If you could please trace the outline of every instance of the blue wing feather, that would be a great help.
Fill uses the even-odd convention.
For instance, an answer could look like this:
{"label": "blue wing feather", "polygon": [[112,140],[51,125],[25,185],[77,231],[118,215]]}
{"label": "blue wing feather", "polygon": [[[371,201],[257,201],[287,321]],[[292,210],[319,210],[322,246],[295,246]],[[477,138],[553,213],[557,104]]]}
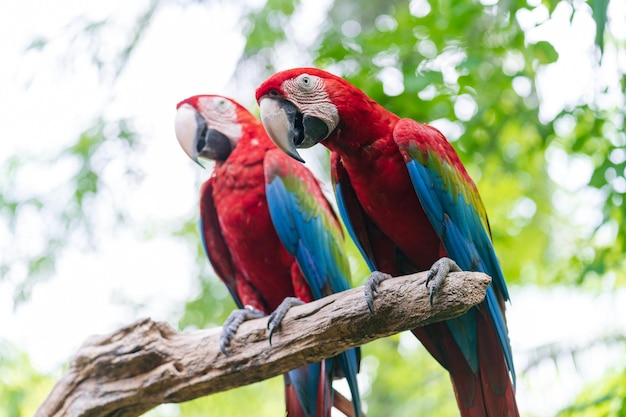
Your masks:
{"label": "blue wing feather", "polygon": [[[303,167],[280,152],[267,152],[265,163],[267,200],[271,218],[278,235],[288,252],[295,257],[314,298],[318,299],[331,294],[349,289],[349,266],[347,257],[343,252],[343,239],[339,224],[329,211],[330,207],[326,201],[316,201],[313,195],[307,187],[307,182],[299,176],[306,172],[308,176],[308,183],[317,185],[312,175]],[[351,349],[337,356],[338,364],[350,387],[356,415],[361,416],[360,401],[356,377],[358,366],[357,349]],[[313,381],[310,376],[296,375],[298,370],[290,372],[292,380],[301,382],[293,385],[297,387],[304,383],[308,384],[306,391],[310,392]],[[328,369],[332,365],[327,363]]]}
{"label": "blue wing feather", "polygon": [[[319,382],[321,378],[329,378],[332,373],[332,360],[324,360],[325,368],[322,367],[322,362],[317,362],[289,371],[286,375],[286,383],[294,386],[296,394],[298,397],[298,403],[302,408],[305,416],[315,416],[319,410],[317,410],[317,397],[312,396],[318,392]],[[322,375],[323,372],[329,375]]]}
{"label": "blue wing feather", "polygon": [[338,154],[334,153],[331,156],[331,171],[339,212],[348,233],[371,271],[377,270],[376,265],[367,234],[367,224],[362,212],[362,208],[355,194],[349,177]]}
{"label": "blue wing feather", "polygon": [[[441,157],[428,147],[422,148],[415,142],[417,138],[398,137],[394,136],[404,157],[411,180],[421,204],[437,234],[441,239],[447,253],[463,269],[483,272],[491,276],[493,285],[489,286],[485,301],[496,330],[500,344],[503,350],[506,362],[515,385],[515,374],[510,344],[503,314],[496,293],[496,289],[504,300],[508,300],[509,296],[503,274],[486,227],[486,215],[483,219],[474,205],[477,201],[468,201],[467,196],[478,197],[472,194],[472,190],[462,188],[464,184],[453,176],[453,166],[449,170],[437,168],[441,166],[430,162]],[[476,350],[476,324],[471,315],[465,315],[447,322],[456,340],[473,370],[478,369],[478,356]],[[416,122],[403,118],[399,123],[411,123],[419,126]],[[403,125],[403,132],[412,131]]]}
{"label": "blue wing feather", "polygon": [[344,224],[352,240],[361,254],[371,272],[376,270],[374,261],[365,251],[361,244],[361,243],[356,234],[346,207],[346,205],[342,191],[341,184],[335,184],[335,194],[337,199],[337,203],[340,215],[344,222]]}
{"label": "blue wing feather", "polygon": [[278,235],[289,253],[295,256],[315,299],[318,299],[333,292],[331,273],[337,275],[337,269],[335,265],[330,265],[322,247],[324,238],[316,241],[314,233],[321,231],[320,218],[309,218],[301,212],[296,197],[287,190],[282,179],[277,176],[274,180],[266,185],[266,193],[271,217]]}

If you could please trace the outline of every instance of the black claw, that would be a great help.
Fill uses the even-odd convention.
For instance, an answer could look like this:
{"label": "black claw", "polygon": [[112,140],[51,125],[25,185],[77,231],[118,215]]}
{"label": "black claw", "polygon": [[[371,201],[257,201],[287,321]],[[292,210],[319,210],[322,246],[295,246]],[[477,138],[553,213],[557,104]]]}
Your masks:
{"label": "black claw", "polygon": [[274,332],[277,328],[277,326],[268,322],[268,337],[269,345],[272,346],[272,337],[274,333]]}
{"label": "black claw", "polygon": [[374,315],[374,308],[373,303],[374,299],[378,294],[378,288],[381,282],[387,279],[391,278],[391,275],[377,271],[373,271],[368,278],[364,286],[365,297],[367,305],[371,315]]}
{"label": "black claw", "polygon": [[269,315],[268,320],[267,328],[269,332],[268,334],[269,344],[272,345],[272,337],[274,333],[280,326],[285,316],[290,309],[295,306],[304,304],[304,302],[298,298],[294,297],[288,297],[283,300],[283,302]]}
{"label": "black claw", "polygon": [[437,274],[438,270],[436,266],[437,264],[435,263],[428,272],[427,277],[425,283],[425,285],[428,289],[429,285],[429,284]]}
{"label": "black claw", "polygon": [[272,337],[277,326],[274,321],[276,318],[276,311],[273,311],[268,317],[267,330],[268,328],[268,340],[271,347],[272,344]]}

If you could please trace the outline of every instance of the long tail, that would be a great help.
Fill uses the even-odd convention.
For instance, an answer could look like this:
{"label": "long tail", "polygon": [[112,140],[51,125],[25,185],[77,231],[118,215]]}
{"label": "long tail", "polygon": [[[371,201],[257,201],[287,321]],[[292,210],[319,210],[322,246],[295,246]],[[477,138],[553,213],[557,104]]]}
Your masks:
{"label": "long tail", "polygon": [[359,370],[360,354],[360,348],[355,348],[344,352],[334,358],[335,363],[339,368],[335,373],[335,377],[345,377],[348,383],[351,394],[354,414],[345,414],[347,415],[353,415],[356,417],[364,417],[361,406],[361,402],[357,379],[357,374]]}
{"label": "long tail", "polygon": [[498,338],[490,318],[484,311],[484,307],[480,306],[469,313],[474,315],[475,321],[476,343],[474,350],[476,355],[474,363],[470,363],[459,347],[447,322],[442,322],[411,330],[440,364],[449,371],[458,405],[462,417],[518,417],[519,413],[515,399],[514,388]]}
{"label": "long tail", "polygon": [[[334,405],[348,416],[363,417],[356,376],[358,369],[359,356],[358,349],[351,349],[333,358],[298,368],[284,375],[285,383],[285,392],[287,413],[287,417],[330,417],[331,408]],[[352,398],[351,402],[342,396],[335,398],[335,392],[332,388],[332,379],[338,377],[346,377],[350,389]]]}
{"label": "long tail", "polygon": [[332,378],[329,360],[311,364],[291,371],[284,375],[285,385],[285,397],[286,401],[287,417],[330,417],[331,410],[333,403]]}

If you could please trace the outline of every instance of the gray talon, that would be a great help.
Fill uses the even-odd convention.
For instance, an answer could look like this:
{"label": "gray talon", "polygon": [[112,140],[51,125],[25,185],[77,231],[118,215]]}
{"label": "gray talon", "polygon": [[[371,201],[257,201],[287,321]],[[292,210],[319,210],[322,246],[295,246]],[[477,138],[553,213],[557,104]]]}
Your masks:
{"label": "gray talon", "polygon": [[224,355],[228,355],[227,350],[231,342],[234,337],[239,326],[245,321],[262,317],[266,314],[250,306],[246,306],[246,309],[241,309],[233,310],[223,325],[222,333],[220,337],[220,350]]}
{"label": "gray talon", "polygon": [[365,296],[366,302],[371,315],[375,314],[374,313],[374,308],[373,303],[374,299],[378,294],[378,288],[381,282],[387,279],[391,278],[391,275],[377,271],[373,271],[368,278],[364,286]]}
{"label": "gray talon", "polygon": [[290,309],[295,306],[304,304],[304,302],[298,298],[294,297],[286,297],[281,304],[268,316],[268,322],[267,327],[269,331],[269,342],[271,346],[272,337],[274,333],[280,326],[285,316]]}
{"label": "gray talon", "polygon": [[434,297],[444,281],[447,275],[451,272],[459,272],[463,270],[451,259],[446,257],[442,257],[433,264],[428,272],[427,278],[425,282],[426,287],[429,288],[429,296],[430,306],[433,306]]}

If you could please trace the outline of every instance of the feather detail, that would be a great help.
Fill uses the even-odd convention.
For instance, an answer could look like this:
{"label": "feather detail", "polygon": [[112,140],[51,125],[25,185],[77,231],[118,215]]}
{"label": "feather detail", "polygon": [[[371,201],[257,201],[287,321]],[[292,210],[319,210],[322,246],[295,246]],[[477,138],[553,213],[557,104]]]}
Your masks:
{"label": "feather detail", "polygon": [[[299,266],[314,299],[318,299],[333,293],[343,291],[349,288],[349,266],[347,257],[343,252],[343,234],[340,224],[312,174],[301,165],[277,150],[267,152],[264,162],[268,207],[277,232],[288,252],[296,257]],[[346,377],[352,396],[356,415],[360,416],[360,398],[356,377],[358,370],[358,349],[351,349],[339,355],[332,360],[338,364],[337,371]]]}
{"label": "feather detail", "polygon": [[[402,119],[387,110],[342,78],[318,69],[297,68],[277,73],[261,84],[256,93],[257,101],[268,98],[284,100],[303,117],[319,116],[319,110],[310,103],[321,103],[319,107],[337,109],[338,121],[325,120],[334,129],[320,142],[331,151],[331,166],[340,211],[348,230],[371,268],[393,275],[428,269],[442,255],[450,256],[462,269],[485,272],[493,278],[484,302],[461,317],[453,320],[434,324],[413,331],[440,364],[449,370],[462,416],[483,416],[518,415],[513,393],[515,374],[503,307],[509,296],[501,269],[493,248],[486,212],[475,186],[453,148],[438,130],[409,119]],[[300,92],[294,92],[296,80],[306,74],[318,85],[322,84],[321,92],[303,102]]]}
{"label": "feather detail", "polygon": [[[271,142],[259,121],[238,103],[220,96],[195,96],[180,103],[190,106],[204,118],[205,128],[217,131],[221,140],[232,144],[232,149],[222,161],[216,163],[213,174],[202,187],[200,203],[201,218],[200,229],[204,248],[215,271],[225,284],[238,306],[250,305],[267,314],[276,309],[286,297],[298,297],[305,302],[349,288],[350,273],[348,260],[343,251],[343,236],[339,221],[312,174],[303,166],[286,157]],[[286,407],[289,415],[307,417],[329,417],[333,402],[332,378],[339,376],[346,376],[352,394],[354,415],[361,417],[361,408],[356,376],[359,358],[358,349],[353,349],[325,361],[305,366],[285,374]],[[185,126],[184,132],[205,135],[201,129]],[[195,148],[187,154],[211,155]],[[205,143],[201,137],[199,143]]]}
{"label": "feather detail", "polygon": [[243,309],[243,305],[237,293],[237,285],[235,273],[230,254],[220,230],[219,222],[212,195],[214,178],[210,177],[202,186],[200,200],[200,219],[199,224],[201,240],[206,254],[216,273],[225,284],[238,307]]}
{"label": "feather detail", "polygon": [[308,365],[291,371],[285,375],[285,394],[286,400],[287,416],[302,417],[330,417],[333,403],[332,376],[331,359]]}
{"label": "feather detail", "polygon": [[347,230],[371,271],[375,270],[373,249],[370,244],[371,240],[367,230],[367,225],[363,211],[357,199],[347,174],[338,154],[334,153],[331,156],[331,172],[336,194],[339,211],[343,219]]}
{"label": "feather detail", "polygon": [[[491,242],[486,213],[474,184],[470,179],[451,146],[439,131],[409,119],[402,119],[394,131],[394,138],[405,160],[415,190],[431,224],[442,241],[447,253],[462,269],[485,272],[492,277],[493,281],[487,292],[486,303],[498,336],[499,343],[514,381],[515,377],[512,355],[501,302],[508,299],[508,290]],[[470,366],[476,371],[478,359],[476,351],[475,330],[469,331],[467,320],[463,317],[450,321],[453,331]],[[462,329],[468,333],[469,337],[461,335]]]}
{"label": "feather detail", "polygon": [[270,213],[278,234],[289,253],[296,256],[315,298],[317,299],[335,292],[343,291],[349,288],[349,267],[347,258],[343,252],[343,237],[341,227],[338,220],[330,209],[330,205],[323,195],[316,180],[308,170],[276,149],[267,153],[265,160],[266,191]]}

